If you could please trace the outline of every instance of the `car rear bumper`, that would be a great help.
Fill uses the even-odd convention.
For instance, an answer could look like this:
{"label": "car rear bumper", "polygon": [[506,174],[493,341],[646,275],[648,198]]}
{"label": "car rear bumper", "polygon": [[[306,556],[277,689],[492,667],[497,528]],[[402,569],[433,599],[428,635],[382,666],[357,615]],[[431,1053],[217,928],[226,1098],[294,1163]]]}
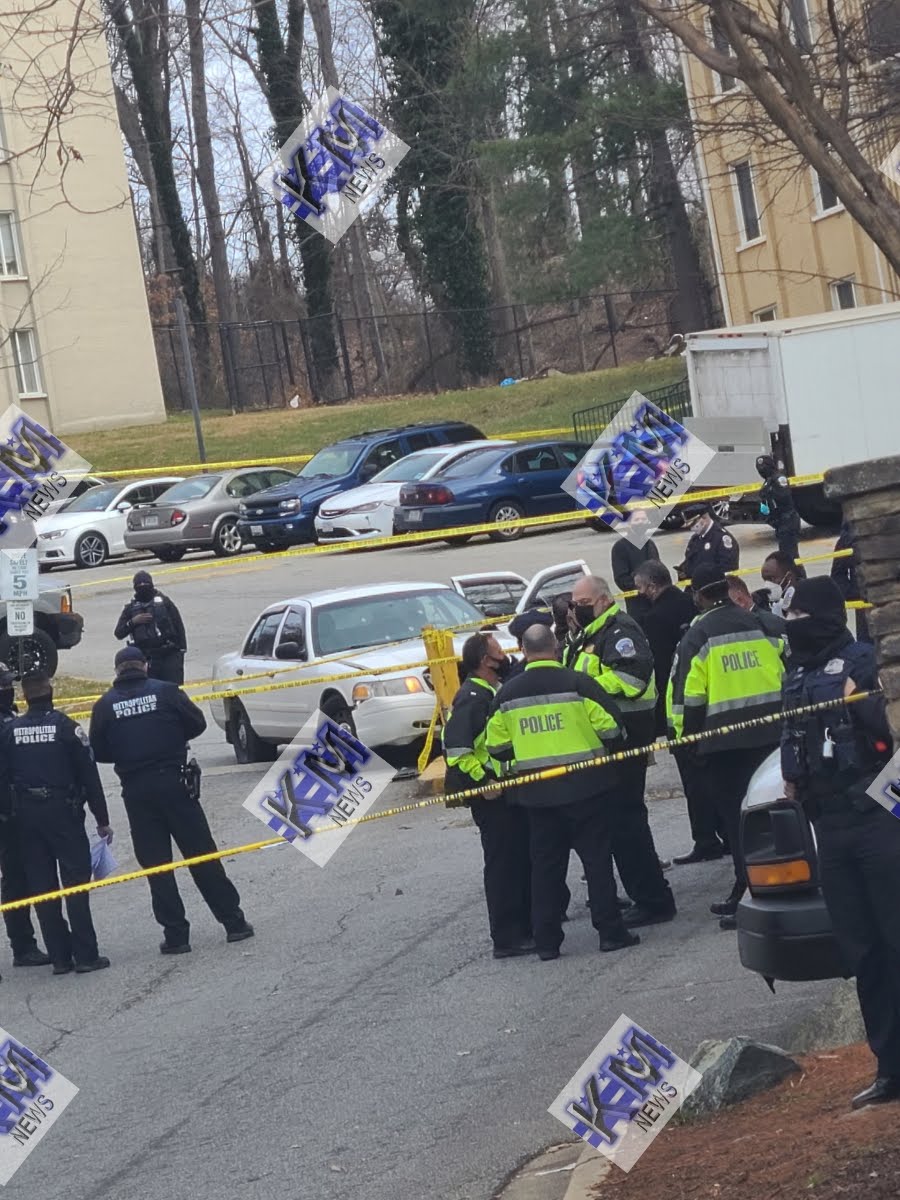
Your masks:
{"label": "car rear bumper", "polygon": [[127,530],[124,536],[125,545],[130,549],[144,551],[163,546],[198,547],[212,544],[211,536],[203,537],[192,531],[186,522],[179,526],[162,526],[158,528],[142,528],[138,530]]}
{"label": "car rear bumper", "polygon": [[[429,531],[440,531],[471,524],[483,523],[486,519],[481,507],[476,505],[432,505],[417,509],[413,506],[406,508],[398,508],[394,510],[394,528],[397,533],[409,533]],[[421,513],[421,518],[415,519],[410,515],[417,512]]]}
{"label": "car rear bumper", "polygon": [[264,518],[254,519],[238,519],[237,528],[244,541],[257,545],[276,544],[290,545],[312,542],[315,534],[314,519],[310,516],[295,515],[269,519]]}
{"label": "car rear bumper", "polygon": [[740,902],[737,912],[738,946],[740,960],[743,966],[764,976],[783,981],[803,981],[846,977],[846,972],[832,930],[831,922],[821,891],[811,893],[765,897],[753,897],[748,894]]}

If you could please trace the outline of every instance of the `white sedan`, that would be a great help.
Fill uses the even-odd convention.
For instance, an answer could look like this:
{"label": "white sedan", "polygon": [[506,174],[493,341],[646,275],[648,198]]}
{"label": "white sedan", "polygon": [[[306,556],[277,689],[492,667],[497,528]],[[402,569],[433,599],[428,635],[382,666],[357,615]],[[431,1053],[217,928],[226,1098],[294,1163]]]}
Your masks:
{"label": "white sedan", "polygon": [[410,454],[393,463],[372,478],[367,484],[339,494],[323,502],[314,521],[318,542],[348,542],[392,536],[394,509],[399,503],[403,484],[430,479],[446,467],[472,451],[513,444],[508,440],[474,440],[469,442],[431,447]]}
{"label": "white sedan", "polygon": [[105,483],[92,488],[68,503],[63,510],[40,518],[35,522],[39,564],[43,567],[72,564],[83,568],[100,566],[111,556],[128,553],[124,538],[128,511],[137,506],[151,503],[167,489],[184,478],[179,476],[157,476],[137,481]]}
{"label": "white sedan", "polygon": [[[455,589],[439,583],[409,582],[338,588],[276,601],[262,612],[248,632],[240,650],[219,657],[211,673],[216,681],[265,674],[293,681],[333,674],[339,677],[328,683],[222,697],[210,702],[213,719],[223,729],[239,763],[275,761],[279,745],[290,743],[307,720],[318,711],[354,730],[368,746],[406,746],[425,736],[434,712],[435,696],[426,665],[391,674],[359,676],[353,673],[425,660],[421,631],[424,625],[447,629],[467,624],[471,628],[454,634],[455,653],[484,620],[484,614],[459,593],[460,580]],[[587,574],[588,566],[580,562],[560,564],[542,571],[531,580],[514,607],[520,613],[570,588],[573,575]],[[515,643],[506,632],[498,633],[502,646],[514,651]],[[212,687],[223,692],[243,686],[238,682]],[[247,687],[259,686],[264,679],[247,680]]]}

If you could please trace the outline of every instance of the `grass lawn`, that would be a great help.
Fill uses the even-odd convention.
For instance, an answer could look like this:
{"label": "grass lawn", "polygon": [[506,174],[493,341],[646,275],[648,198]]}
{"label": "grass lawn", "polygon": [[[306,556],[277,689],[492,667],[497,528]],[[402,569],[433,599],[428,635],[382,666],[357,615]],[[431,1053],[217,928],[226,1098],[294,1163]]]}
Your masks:
{"label": "grass lawn", "polygon": [[[498,387],[370,400],[337,406],[295,410],[284,409],[223,415],[220,411],[205,411],[202,419],[208,462],[309,454],[342,437],[365,430],[430,420],[465,419],[490,434],[549,428],[572,428],[573,411],[626,397],[635,389],[646,390],[662,387],[682,377],[685,365],[677,359],[637,363],[614,369],[583,374],[558,376],[503,388]],[[97,471],[196,463],[197,451],[192,420],[189,414],[171,415],[165,424],[133,427],[69,437],[69,444],[87,459]]]}
{"label": "grass lawn", "polygon": [[87,695],[95,695],[103,692],[109,687],[109,681],[101,681],[59,673],[53,678],[54,700],[62,703],[66,698]]}

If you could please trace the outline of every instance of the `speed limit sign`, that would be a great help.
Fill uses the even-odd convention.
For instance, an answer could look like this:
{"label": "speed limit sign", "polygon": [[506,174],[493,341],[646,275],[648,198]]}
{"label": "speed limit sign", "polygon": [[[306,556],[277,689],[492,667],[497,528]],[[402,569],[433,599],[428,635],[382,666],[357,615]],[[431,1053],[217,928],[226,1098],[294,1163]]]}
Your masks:
{"label": "speed limit sign", "polygon": [[32,601],[38,598],[39,590],[38,554],[36,549],[13,550],[0,550],[0,598],[10,601]]}

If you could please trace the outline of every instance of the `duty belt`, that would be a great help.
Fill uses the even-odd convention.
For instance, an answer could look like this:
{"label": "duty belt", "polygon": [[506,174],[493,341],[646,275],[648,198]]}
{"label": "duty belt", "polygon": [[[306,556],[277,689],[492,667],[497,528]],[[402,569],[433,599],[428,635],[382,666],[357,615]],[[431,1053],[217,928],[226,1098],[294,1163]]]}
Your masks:
{"label": "duty belt", "polygon": [[30,799],[35,799],[48,800],[58,796],[62,798],[68,797],[70,794],[67,789],[57,788],[39,787],[35,788],[29,787],[18,787],[14,789],[18,795]]}

